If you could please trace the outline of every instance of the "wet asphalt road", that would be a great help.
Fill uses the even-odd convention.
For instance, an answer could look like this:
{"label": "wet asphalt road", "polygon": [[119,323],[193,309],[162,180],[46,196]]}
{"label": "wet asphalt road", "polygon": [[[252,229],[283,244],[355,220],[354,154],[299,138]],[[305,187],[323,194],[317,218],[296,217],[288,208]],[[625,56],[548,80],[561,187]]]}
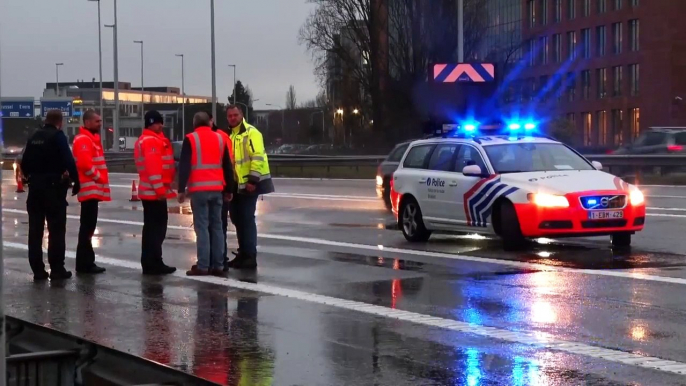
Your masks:
{"label": "wet asphalt road", "polygon": [[[374,181],[276,180],[278,193],[259,202],[260,267],[257,273],[232,272],[229,279],[194,280],[180,275],[162,278],[142,277],[139,269],[141,205],[129,202],[131,175],[113,175],[114,202],[102,205],[95,246],[108,273],[95,277],[80,276],[64,283],[33,284],[26,257],[27,218],[25,214],[25,194],[16,195],[11,181],[3,181],[3,240],[5,244],[5,296],[7,313],[168,365],[222,384],[329,385],[677,385],[686,384],[686,306],[681,292],[686,288],[686,243],[682,235],[686,221],[686,188],[646,187],[649,217],[645,232],[635,236],[632,252],[612,252],[606,238],[554,242],[542,240],[523,253],[504,253],[496,240],[462,236],[436,236],[425,244],[407,244],[399,232],[384,229],[391,219],[374,196]],[[194,263],[195,248],[189,208],[170,203],[170,228],[165,246],[165,261],[184,270]],[[67,238],[68,250],[75,251],[79,219],[70,217]],[[68,214],[78,217],[79,207],[72,199]],[[73,251],[67,263],[73,267]]]}

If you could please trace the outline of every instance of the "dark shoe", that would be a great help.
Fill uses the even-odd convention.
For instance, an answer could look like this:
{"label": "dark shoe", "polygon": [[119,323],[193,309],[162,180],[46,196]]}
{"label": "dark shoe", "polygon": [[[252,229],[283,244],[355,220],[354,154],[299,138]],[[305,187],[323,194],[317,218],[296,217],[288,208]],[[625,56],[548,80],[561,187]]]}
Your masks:
{"label": "dark shoe", "polygon": [[154,267],[148,268],[143,268],[143,274],[146,275],[152,275],[156,276],[172,274],[178,270],[174,267],[171,267],[163,264],[162,265]]}
{"label": "dark shoe", "polygon": [[73,272],[62,269],[63,270],[51,270],[50,277],[51,280],[64,280],[69,279],[72,277],[72,273]]}
{"label": "dark shoe", "polygon": [[210,275],[210,274],[209,270],[206,270],[200,269],[195,265],[194,265],[186,273],[187,276],[206,276]]}
{"label": "dark shoe", "polygon": [[240,253],[240,249],[238,252],[232,252],[232,253],[235,257],[234,259],[225,263],[225,267],[224,270],[227,271],[231,268],[237,268],[246,257]]}
{"label": "dark shoe", "polygon": [[34,281],[43,281],[48,279],[49,278],[49,274],[44,269],[42,272],[34,273]]}
{"label": "dark shoe", "polygon": [[252,270],[257,268],[256,256],[244,256],[242,257],[237,257],[233,262],[235,263],[231,267],[235,269]]}
{"label": "dark shoe", "polygon": [[225,278],[227,277],[227,273],[228,269],[226,266],[224,269],[220,268],[214,268],[210,270],[210,274],[213,276]]}
{"label": "dark shoe", "polygon": [[97,266],[98,265],[94,265],[88,268],[82,269],[76,268],[77,273],[90,274],[100,274],[105,272],[106,270],[105,268]]}

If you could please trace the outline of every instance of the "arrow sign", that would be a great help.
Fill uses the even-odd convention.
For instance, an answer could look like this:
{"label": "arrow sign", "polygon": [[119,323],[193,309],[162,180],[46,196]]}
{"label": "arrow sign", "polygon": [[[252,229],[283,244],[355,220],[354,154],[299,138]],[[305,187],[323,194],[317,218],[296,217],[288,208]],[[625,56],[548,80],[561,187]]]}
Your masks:
{"label": "arrow sign", "polygon": [[450,64],[434,64],[433,75],[434,81],[438,83],[476,82],[493,82],[495,77],[495,66],[490,63],[454,63]]}

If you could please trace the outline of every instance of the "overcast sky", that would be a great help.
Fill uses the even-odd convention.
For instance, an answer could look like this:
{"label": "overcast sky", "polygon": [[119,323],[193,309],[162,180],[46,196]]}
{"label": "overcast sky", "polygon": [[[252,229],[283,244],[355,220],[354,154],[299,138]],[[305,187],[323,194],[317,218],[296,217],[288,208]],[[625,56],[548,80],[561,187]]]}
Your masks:
{"label": "overcast sky", "polygon": [[[295,86],[299,103],[314,98],[318,90],[309,54],[297,42],[298,31],[312,8],[305,0],[215,0],[217,96],[224,103],[232,91],[233,71],[227,64],[237,64],[237,78],[252,88],[256,108],[265,108],[266,103],[284,106],[287,89],[291,83]],[[1,0],[0,4],[1,96],[41,96],[45,83],[55,81],[55,62],[63,62],[60,72],[60,81],[98,78],[98,50],[97,3],[84,0]],[[133,40],[145,40],[145,84],[149,86],[181,86],[181,62],[174,54],[185,54],[185,85],[187,94],[211,96],[210,0],[118,0],[119,79],[140,86],[140,47]],[[113,79],[113,42],[111,29],[103,27],[103,79]],[[113,0],[101,0],[102,24],[113,24]]]}

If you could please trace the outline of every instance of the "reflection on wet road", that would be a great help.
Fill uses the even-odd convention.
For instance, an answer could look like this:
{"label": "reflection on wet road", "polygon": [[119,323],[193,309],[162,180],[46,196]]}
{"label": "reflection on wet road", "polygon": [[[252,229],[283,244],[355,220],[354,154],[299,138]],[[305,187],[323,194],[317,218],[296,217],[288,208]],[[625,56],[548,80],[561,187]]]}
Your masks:
{"label": "reflection on wet road", "polygon": [[[114,202],[102,205],[95,243],[99,262],[108,267],[107,274],[96,277],[79,276],[66,283],[33,284],[25,255],[27,228],[23,198],[5,185],[3,227],[6,258],[5,282],[7,313],[191,373],[222,385],[563,385],[686,385],[686,352],[683,348],[686,307],[680,295],[686,285],[686,242],[679,239],[680,217],[655,217],[631,251],[612,251],[605,239],[555,241],[539,239],[521,253],[504,253],[498,240],[472,236],[438,235],[425,244],[407,244],[397,231],[385,229],[391,219],[378,201],[358,198],[373,195],[373,182],[279,180],[276,185],[282,195],[258,202],[260,269],[255,273],[231,272],[229,278],[143,277],[139,270],[141,206],[128,202],[128,190],[114,188]],[[170,226],[164,252],[166,261],[183,269],[193,264],[195,249],[189,207],[169,202]],[[653,207],[679,209],[686,201],[675,198],[659,198]],[[68,266],[72,266],[77,233],[75,226],[68,231]],[[69,224],[78,224],[78,205],[71,200]],[[113,175],[113,185],[130,186],[130,176]],[[674,188],[652,194],[673,197],[682,194]]]}

